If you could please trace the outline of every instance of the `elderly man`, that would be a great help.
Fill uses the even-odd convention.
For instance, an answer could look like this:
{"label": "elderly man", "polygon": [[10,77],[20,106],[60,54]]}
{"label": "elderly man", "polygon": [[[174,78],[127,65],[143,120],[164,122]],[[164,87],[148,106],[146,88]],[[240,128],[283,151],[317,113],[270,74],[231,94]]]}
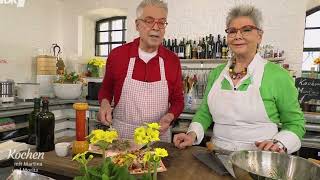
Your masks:
{"label": "elderly man", "polygon": [[[173,53],[161,45],[167,24],[167,17],[168,11],[167,4],[159,0],[143,0],[139,5],[137,9],[136,29],[139,33],[140,37],[129,43],[112,50],[108,57],[106,72],[99,94],[99,100],[100,104],[99,117],[100,121],[105,124],[112,124],[112,127],[116,129],[122,138],[132,138],[136,127],[143,125],[144,123],[159,122],[161,127],[160,130],[161,135],[160,138],[163,141],[171,141],[171,136],[169,129],[171,122],[180,115],[184,106],[184,102],[181,81],[181,68],[179,58]],[[111,114],[112,110],[110,105],[113,99],[115,106],[113,112],[113,118]]]}

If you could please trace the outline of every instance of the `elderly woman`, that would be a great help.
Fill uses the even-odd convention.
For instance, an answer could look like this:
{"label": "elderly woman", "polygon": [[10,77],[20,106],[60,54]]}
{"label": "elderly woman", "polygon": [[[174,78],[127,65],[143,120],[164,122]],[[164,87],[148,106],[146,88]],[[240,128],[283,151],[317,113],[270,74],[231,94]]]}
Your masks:
{"label": "elderly woman", "polygon": [[[216,147],[232,151],[243,150],[253,150],[258,149],[271,151],[292,153],[298,150],[301,146],[301,140],[305,132],[304,123],[304,117],[298,102],[298,93],[293,80],[286,70],[262,58],[257,52],[258,47],[262,40],[263,32],[261,24],[262,19],[262,15],[260,11],[254,7],[250,6],[239,6],[232,9],[229,13],[226,22],[227,41],[229,46],[233,53],[233,56],[227,64],[221,65],[216,68],[210,73],[204,99],[200,107],[194,117],[187,133],[177,134],[174,138],[175,147],[184,148],[188,146],[199,144],[202,140],[207,129],[214,121],[213,136],[212,140]],[[281,124],[281,131],[278,131],[278,124]]]}

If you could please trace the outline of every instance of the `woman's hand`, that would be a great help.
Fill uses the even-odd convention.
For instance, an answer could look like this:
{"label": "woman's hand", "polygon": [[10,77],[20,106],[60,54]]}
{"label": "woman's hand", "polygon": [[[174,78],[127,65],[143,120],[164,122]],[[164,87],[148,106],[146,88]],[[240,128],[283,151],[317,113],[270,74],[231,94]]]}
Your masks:
{"label": "woman's hand", "polygon": [[183,149],[189,146],[192,146],[194,141],[195,141],[196,137],[196,134],[193,132],[191,132],[187,134],[184,133],[176,134],[174,137],[173,141],[175,146],[180,149]]}
{"label": "woman's hand", "polygon": [[255,145],[259,148],[257,149],[268,151],[283,153],[285,153],[285,151],[282,147],[281,149],[279,145],[274,143],[274,141],[270,140],[264,140],[266,141],[259,142],[255,142]]}

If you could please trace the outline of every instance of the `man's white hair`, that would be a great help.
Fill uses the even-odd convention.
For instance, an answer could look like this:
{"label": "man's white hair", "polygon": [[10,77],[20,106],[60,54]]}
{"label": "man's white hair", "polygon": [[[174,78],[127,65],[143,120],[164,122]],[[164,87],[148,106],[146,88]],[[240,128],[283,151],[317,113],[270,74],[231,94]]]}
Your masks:
{"label": "man's white hair", "polygon": [[168,13],[168,8],[167,3],[162,1],[163,0],[142,0],[142,1],[138,6],[136,10],[136,14],[137,18],[140,18],[142,16],[143,10],[145,7],[150,5],[155,6],[161,8],[163,8],[165,11],[167,15]]}

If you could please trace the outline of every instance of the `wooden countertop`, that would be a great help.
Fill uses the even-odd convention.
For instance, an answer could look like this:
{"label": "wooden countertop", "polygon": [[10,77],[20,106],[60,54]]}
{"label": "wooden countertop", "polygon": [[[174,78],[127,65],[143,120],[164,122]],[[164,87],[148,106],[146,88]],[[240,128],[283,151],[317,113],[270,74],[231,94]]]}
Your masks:
{"label": "wooden countertop", "polygon": [[[207,150],[203,147],[195,146],[182,150],[175,148],[173,144],[169,143],[164,143],[160,142],[155,144],[155,146],[160,147],[166,148],[168,150],[169,156],[163,159],[163,162],[167,168],[167,172],[158,173],[158,180],[171,180],[181,179],[185,180],[204,179],[211,179],[224,180],[233,179],[232,176],[220,176],[196,159],[192,154],[193,152],[201,150]],[[43,174],[48,176],[53,174],[63,177],[63,179],[71,179],[75,176],[79,175],[78,166],[77,162],[71,160],[72,158],[70,155],[66,157],[58,157],[53,150],[44,154],[44,159],[36,160],[26,160],[30,163],[34,163],[33,166],[32,168],[39,169],[39,173]],[[88,165],[100,164],[101,160],[101,155],[93,159]],[[34,164],[36,163],[40,163],[42,164],[38,166]],[[22,160],[15,160],[15,164],[16,163]]]}

